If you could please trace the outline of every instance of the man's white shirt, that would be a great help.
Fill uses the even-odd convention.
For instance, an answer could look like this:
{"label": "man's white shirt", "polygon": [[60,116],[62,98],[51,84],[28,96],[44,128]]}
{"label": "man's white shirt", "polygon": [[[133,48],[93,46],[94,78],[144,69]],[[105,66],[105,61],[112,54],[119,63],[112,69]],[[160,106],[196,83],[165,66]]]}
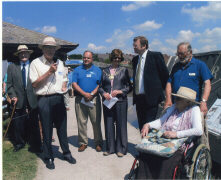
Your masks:
{"label": "man's white shirt", "polygon": [[146,59],[146,56],[148,52],[148,48],[142,55],[143,56],[139,56],[139,57],[137,65],[136,72],[137,72],[139,64],[140,62],[141,64],[140,74],[139,85],[139,93],[137,94],[145,94],[144,87],[144,75],[143,77],[145,63]]}

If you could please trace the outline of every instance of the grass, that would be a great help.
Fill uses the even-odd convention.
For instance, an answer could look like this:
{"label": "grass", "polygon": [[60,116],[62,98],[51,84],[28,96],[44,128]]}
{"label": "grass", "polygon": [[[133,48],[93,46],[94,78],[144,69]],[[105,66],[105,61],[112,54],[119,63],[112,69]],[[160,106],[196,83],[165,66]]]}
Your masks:
{"label": "grass", "polygon": [[26,144],[25,148],[24,148],[17,152],[13,152],[13,145],[8,141],[4,141],[3,144],[3,180],[30,180],[34,178],[36,174],[37,168],[37,157],[34,153],[30,153],[28,150],[28,146]]}

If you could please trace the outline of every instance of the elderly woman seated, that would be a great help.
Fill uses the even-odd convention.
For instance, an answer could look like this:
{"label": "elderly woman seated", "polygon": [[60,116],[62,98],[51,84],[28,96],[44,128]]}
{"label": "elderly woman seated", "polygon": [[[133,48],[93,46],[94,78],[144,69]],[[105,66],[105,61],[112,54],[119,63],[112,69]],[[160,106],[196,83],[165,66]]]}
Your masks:
{"label": "elderly woman seated", "polygon": [[[202,122],[200,108],[195,104],[200,104],[195,101],[196,96],[196,92],[189,88],[184,87],[180,87],[177,94],[172,94],[175,98],[175,103],[171,107],[167,109],[166,113],[160,118],[154,121],[145,124],[141,131],[142,138],[148,135],[149,130],[153,128],[163,130],[163,137],[172,139],[175,138],[182,138],[192,136],[201,136],[203,133],[202,126]],[[172,179],[174,169],[181,159],[183,154],[183,149],[179,148],[171,157],[162,157],[151,154],[146,154],[142,153],[141,156],[140,167],[138,170],[138,179]]]}

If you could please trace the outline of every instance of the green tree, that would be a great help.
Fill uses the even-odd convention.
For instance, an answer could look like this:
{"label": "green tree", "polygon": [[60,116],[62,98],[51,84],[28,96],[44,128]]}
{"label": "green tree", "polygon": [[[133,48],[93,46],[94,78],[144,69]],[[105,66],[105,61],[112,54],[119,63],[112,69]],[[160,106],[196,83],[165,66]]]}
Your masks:
{"label": "green tree", "polygon": [[111,62],[109,58],[108,58],[104,60],[104,63],[110,64]]}
{"label": "green tree", "polygon": [[72,54],[67,57],[70,59],[82,59],[82,55],[80,54]]}
{"label": "green tree", "polygon": [[98,54],[94,54],[93,59],[93,61],[99,61]]}

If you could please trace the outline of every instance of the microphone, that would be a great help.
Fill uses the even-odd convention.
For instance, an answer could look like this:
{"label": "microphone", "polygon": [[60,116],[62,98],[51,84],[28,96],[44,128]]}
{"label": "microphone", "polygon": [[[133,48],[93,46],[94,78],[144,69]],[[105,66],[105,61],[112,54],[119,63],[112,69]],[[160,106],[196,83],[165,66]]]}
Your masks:
{"label": "microphone", "polygon": [[57,63],[57,61],[56,57],[53,57],[54,64],[55,63]]}

